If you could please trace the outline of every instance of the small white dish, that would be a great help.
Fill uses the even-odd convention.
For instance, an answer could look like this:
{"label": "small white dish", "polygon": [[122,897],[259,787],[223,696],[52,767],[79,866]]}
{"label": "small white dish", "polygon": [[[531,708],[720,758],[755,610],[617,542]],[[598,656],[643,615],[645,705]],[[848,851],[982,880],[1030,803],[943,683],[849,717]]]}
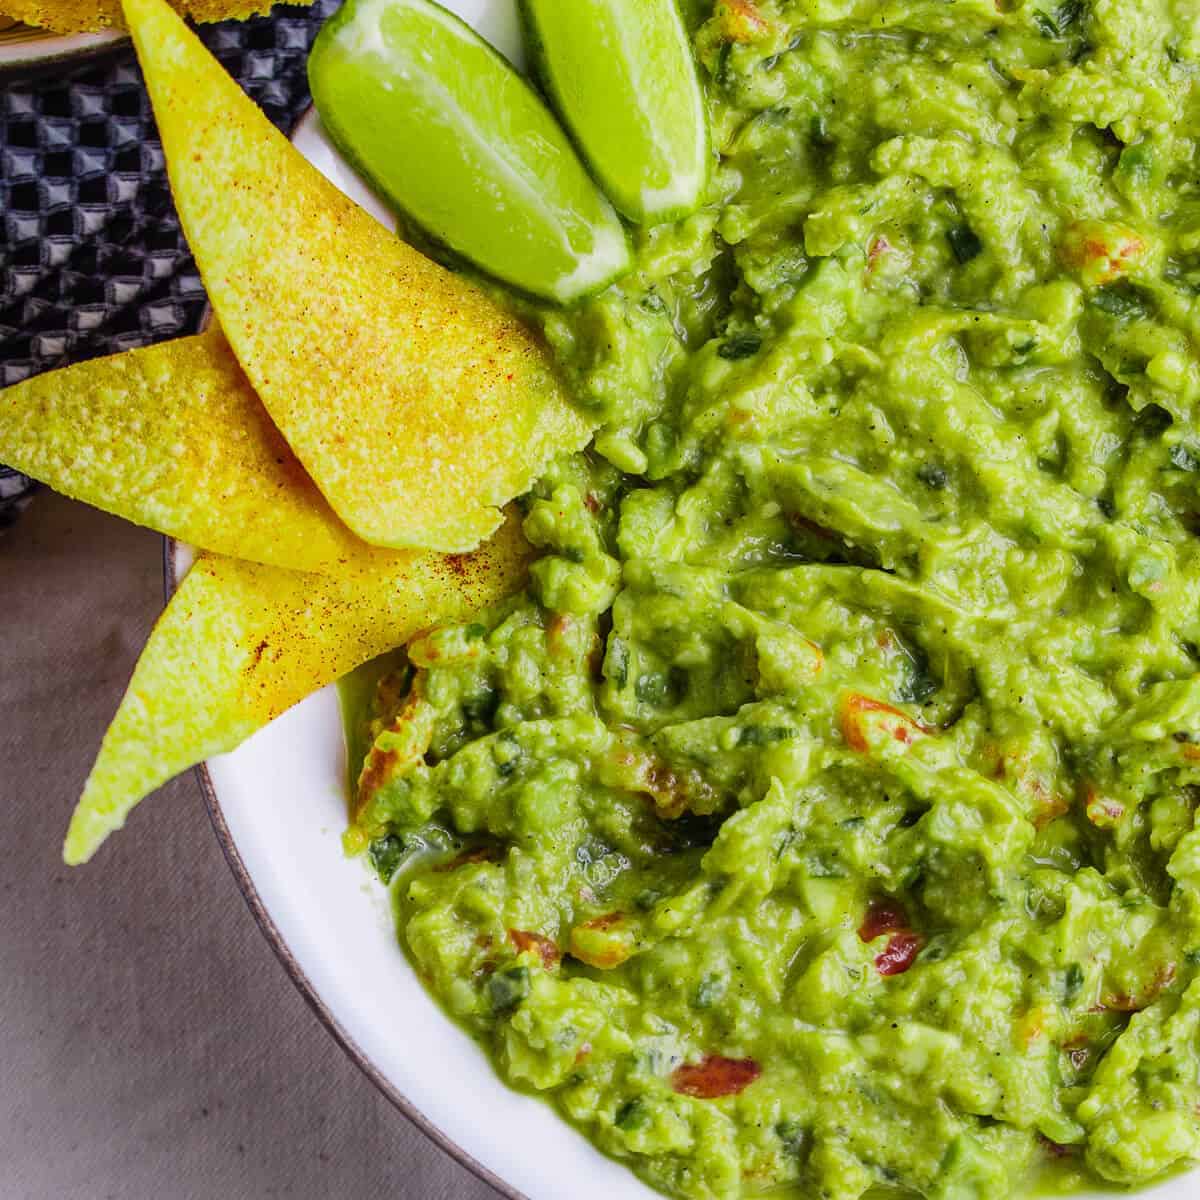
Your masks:
{"label": "small white dish", "polygon": [[[398,944],[386,893],[359,860],[346,859],[339,840],[347,822],[347,766],[336,692],[330,687],[302,702],[236,750],[196,769],[218,838],[252,912],[299,990],[350,1056],[398,1108],[452,1156],[512,1200],[648,1200],[658,1196],[623,1166],[605,1157],[540,1099],[509,1090],[499,1079],[482,1050],[443,1014],[421,985]],[[386,210],[334,149],[311,111],[294,133],[295,146],[335,184],[385,223],[394,224]],[[514,0],[443,0],[515,62],[521,59]],[[1200,1192],[1200,1175],[1189,1172],[1139,1194],[1147,1200],[1194,1200]],[[191,562],[190,550],[167,543],[166,571],[169,589]],[[1111,1200],[1115,1195],[1092,1192],[1074,1200]]]}
{"label": "small white dish", "polygon": [[126,40],[128,35],[118,31],[62,35],[16,23],[0,29],[0,73],[53,65],[85,57]]}

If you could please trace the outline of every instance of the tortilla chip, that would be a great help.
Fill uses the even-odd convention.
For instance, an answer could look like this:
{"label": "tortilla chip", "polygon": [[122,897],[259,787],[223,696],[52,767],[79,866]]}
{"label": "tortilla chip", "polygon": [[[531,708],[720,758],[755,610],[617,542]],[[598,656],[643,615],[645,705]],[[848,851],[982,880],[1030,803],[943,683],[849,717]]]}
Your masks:
{"label": "tortilla chip", "polygon": [[392,563],[397,553],[368,546],[349,532],[329,507],[263,409],[219,328],[206,333],[86,362],[38,376],[0,391],[0,460],[65,494],[204,549],[261,563],[305,571],[333,572],[350,563]]}
{"label": "tortilla chip", "polygon": [[[113,28],[124,29],[125,23],[119,0],[3,0],[4,14],[30,25],[58,33],[99,32]],[[218,21],[230,18],[242,19],[269,11],[273,0],[172,0],[172,7],[197,21]]]}
{"label": "tortilla chip", "polygon": [[358,569],[338,578],[305,574],[203,554],[171,600],[146,645],[71,820],[63,858],[72,865],[87,861],[144,796],[187,768],[211,756],[231,750],[292,705],[371,658],[402,643],[432,624],[462,619],[513,591],[523,580],[529,549],[516,518],[510,518],[493,541],[467,557],[406,553],[400,566]]}
{"label": "tortilla chip", "polygon": [[472,285],[419,254],[342,194],[288,143],[163,0],[123,0],[154,107],[178,211],[214,308],[235,353],[270,414],[335,511],[364,540],[381,545],[457,551],[472,548],[499,525],[501,505],[528,488],[551,456],[584,445],[589,427],[567,402],[542,344],[519,322]]}

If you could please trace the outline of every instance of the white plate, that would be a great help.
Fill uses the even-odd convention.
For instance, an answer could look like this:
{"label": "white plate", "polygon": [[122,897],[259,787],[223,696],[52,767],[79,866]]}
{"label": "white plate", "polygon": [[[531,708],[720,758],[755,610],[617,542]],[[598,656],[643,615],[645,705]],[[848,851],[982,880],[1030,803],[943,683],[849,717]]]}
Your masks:
{"label": "white plate", "polygon": [[61,35],[19,24],[0,30],[0,72],[54,64],[88,55],[125,40],[127,35],[117,31],[83,34]]}
{"label": "white plate", "polygon": [[[601,1155],[543,1102],[504,1087],[480,1048],[443,1015],[417,980],[397,943],[385,891],[370,879],[362,862],[344,857],[339,840],[346,823],[346,762],[336,695],[331,687],[304,701],[232,753],[197,770],[221,844],[251,908],[283,964],[324,1023],[366,1073],[401,1110],[453,1156],[509,1197],[545,1200],[649,1200],[656,1195],[625,1168]],[[295,145],[333,182],[383,221],[387,212],[336,153],[311,112],[295,133]],[[520,52],[513,0],[450,0],[449,6],[475,25],[502,51],[518,61]],[[1175,1178],[1144,1194],[1158,1200],[1195,1200],[1197,1183]],[[168,564],[168,575],[186,568],[187,552],[181,549]]]}

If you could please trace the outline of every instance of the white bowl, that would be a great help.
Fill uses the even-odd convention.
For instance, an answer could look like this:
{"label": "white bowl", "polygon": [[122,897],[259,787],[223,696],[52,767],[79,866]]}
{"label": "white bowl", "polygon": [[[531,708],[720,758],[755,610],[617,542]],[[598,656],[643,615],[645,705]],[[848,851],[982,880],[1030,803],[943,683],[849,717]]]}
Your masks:
{"label": "white bowl", "polygon": [[[544,1102],[505,1087],[478,1046],[442,1013],[417,980],[398,944],[385,889],[370,878],[362,862],[344,857],[339,838],[347,823],[347,765],[335,690],[328,688],[304,701],[230,754],[212,760],[197,771],[222,848],[256,919],[300,991],[353,1059],[395,1105],[453,1157],[509,1197],[548,1200],[648,1200],[657,1195],[626,1168],[600,1154]],[[295,132],[294,143],[333,183],[389,224],[386,210],[338,155],[311,112]],[[449,0],[448,6],[468,20],[514,61],[521,60],[514,0]],[[1170,1179],[1143,1194],[1156,1200],[1195,1200],[1199,1185],[1192,1175]],[[191,554],[168,547],[168,581],[185,571]]]}
{"label": "white bowl", "polygon": [[128,35],[118,31],[61,35],[19,24],[0,30],[0,72],[20,71],[59,64],[92,54],[126,40]]}

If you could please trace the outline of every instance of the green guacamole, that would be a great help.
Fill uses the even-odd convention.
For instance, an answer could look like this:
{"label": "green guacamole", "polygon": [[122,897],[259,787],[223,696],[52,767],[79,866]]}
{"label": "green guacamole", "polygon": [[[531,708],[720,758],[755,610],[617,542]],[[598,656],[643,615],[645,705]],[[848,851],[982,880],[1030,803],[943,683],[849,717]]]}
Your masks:
{"label": "green guacamole", "polygon": [[525,533],[539,551],[526,592],[469,625],[434,629],[377,672],[351,841],[394,883],[400,935],[424,982],[516,1087],[541,1094],[600,1147],[669,1195],[722,1199],[790,1187],[794,1196],[852,1200],[874,1189],[941,1200],[1025,1198],[1044,1163],[1098,1185],[1142,1183],[1200,1153],[1200,426],[1200,8],[1189,0],[732,0],[689,11],[718,154],[706,207],[682,222],[637,232],[635,273],[570,311],[518,304],[543,330],[598,435],[588,453],[558,461],[524,501]]}

